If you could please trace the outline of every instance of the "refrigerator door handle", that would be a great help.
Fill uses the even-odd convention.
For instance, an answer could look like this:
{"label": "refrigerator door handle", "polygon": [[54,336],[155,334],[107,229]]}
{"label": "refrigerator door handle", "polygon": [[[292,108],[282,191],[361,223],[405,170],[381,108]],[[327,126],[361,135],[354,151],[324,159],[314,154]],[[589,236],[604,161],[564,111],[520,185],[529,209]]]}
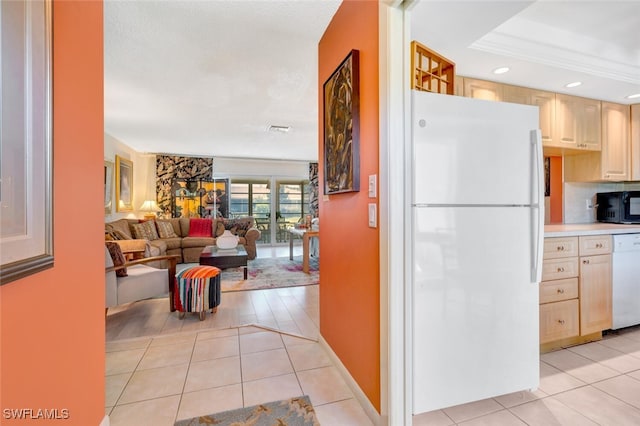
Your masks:
{"label": "refrigerator door handle", "polygon": [[542,256],[543,244],[544,216],[543,212],[544,204],[544,166],[541,133],[540,129],[536,129],[530,131],[531,144],[532,144],[535,166],[533,171],[531,191],[532,191],[531,218],[532,252],[532,258],[531,279],[533,283],[537,283],[541,282],[542,276]]}

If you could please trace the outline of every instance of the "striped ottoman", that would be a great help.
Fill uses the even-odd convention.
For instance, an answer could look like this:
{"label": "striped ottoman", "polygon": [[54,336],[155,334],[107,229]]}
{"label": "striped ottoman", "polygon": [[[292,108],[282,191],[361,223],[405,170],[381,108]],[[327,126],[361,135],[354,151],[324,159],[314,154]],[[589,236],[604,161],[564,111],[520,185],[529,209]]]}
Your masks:
{"label": "striped ottoman", "polygon": [[216,267],[199,265],[187,268],[177,274],[174,283],[175,308],[180,312],[179,316],[182,320],[186,312],[198,312],[200,320],[204,320],[206,310],[211,309],[214,314],[221,300],[220,273],[220,269]]}

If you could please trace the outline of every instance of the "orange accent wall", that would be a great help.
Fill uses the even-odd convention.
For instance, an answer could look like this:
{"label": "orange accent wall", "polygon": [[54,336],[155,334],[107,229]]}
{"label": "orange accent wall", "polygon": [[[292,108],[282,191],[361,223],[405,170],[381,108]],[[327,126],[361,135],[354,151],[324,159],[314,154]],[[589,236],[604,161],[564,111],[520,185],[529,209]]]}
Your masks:
{"label": "orange accent wall", "polygon": [[563,171],[562,173],[563,162],[562,157],[552,156],[550,160],[550,223],[563,223]]}
{"label": "orange accent wall", "polygon": [[[105,357],[103,215],[103,1],[59,1],[53,3],[53,79],[54,223],[54,267],[42,272],[0,287],[0,382],[0,424],[33,424],[98,425],[104,417],[105,385],[104,369]],[[68,409],[69,420],[9,420],[4,417],[4,409]]]}
{"label": "orange accent wall", "polygon": [[[379,148],[378,1],[345,0],[339,8],[319,43],[319,161],[320,200],[319,204],[321,265],[320,282],[320,332],[374,406],[380,412],[380,316],[379,229],[368,227],[367,203],[377,201],[367,197],[368,175],[379,173]],[[323,200],[323,139],[323,84],[353,48],[359,50],[360,68],[360,191],[329,196],[329,200]]]}

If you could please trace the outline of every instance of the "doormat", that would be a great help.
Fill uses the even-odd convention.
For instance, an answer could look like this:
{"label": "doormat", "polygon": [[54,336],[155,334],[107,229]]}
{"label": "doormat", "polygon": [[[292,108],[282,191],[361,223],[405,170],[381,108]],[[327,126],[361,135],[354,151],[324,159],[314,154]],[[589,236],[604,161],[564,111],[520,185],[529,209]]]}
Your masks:
{"label": "doormat", "polygon": [[319,426],[320,424],[315,416],[315,412],[309,398],[306,396],[297,397],[284,400],[271,402],[243,408],[182,420],[175,422],[175,426],[194,426],[198,425],[235,426]]}
{"label": "doormat", "polygon": [[[291,261],[288,257],[270,258],[258,258],[248,261],[248,280],[243,280],[243,268],[233,268],[223,269],[221,275],[221,292],[227,292],[302,286],[319,284],[319,258],[311,257],[309,261],[309,274],[302,272],[302,256],[295,256]],[[183,269],[198,264],[191,263],[177,265],[178,272]]]}

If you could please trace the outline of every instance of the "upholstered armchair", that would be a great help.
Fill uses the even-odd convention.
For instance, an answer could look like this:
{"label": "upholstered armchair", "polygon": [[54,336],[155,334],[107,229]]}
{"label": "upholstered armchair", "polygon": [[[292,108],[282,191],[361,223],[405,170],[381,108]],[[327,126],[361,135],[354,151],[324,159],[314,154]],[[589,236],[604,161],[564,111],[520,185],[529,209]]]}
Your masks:
{"label": "upholstered armchair", "polygon": [[[176,264],[179,257],[174,255],[157,256],[128,261],[115,267],[113,258],[105,244],[106,299],[105,312],[108,308],[122,304],[158,296],[169,294],[170,311],[175,311],[173,292],[173,287],[176,271]],[[158,261],[168,261],[169,269],[158,269],[145,264]],[[122,271],[126,271],[126,276],[117,276],[118,270],[123,275]]]}

